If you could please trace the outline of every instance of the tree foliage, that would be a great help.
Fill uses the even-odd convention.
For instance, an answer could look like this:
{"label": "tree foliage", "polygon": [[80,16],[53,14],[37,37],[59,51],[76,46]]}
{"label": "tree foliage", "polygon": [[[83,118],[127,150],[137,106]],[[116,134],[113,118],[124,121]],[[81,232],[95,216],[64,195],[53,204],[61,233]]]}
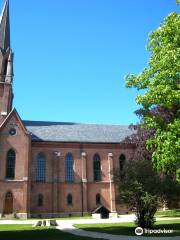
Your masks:
{"label": "tree foliage", "polygon": [[131,74],[126,77],[126,87],[134,87],[140,91],[140,95],[137,96],[136,101],[141,107],[137,112],[141,120],[141,127],[150,131],[151,135],[147,137],[146,146],[148,151],[152,153],[152,158],[154,165],[158,170],[170,173],[180,168],[180,140],[179,136],[180,122],[179,113],[180,95],[180,91],[179,87],[180,83],[180,15],[177,13],[172,13],[166,17],[164,21],[160,26],[160,27],[150,34],[147,48],[151,53],[150,59],[147,67],[138,75]]}
{"label": "tree foliage", "polygon": [[143,228],[150,228],[154,225],[155,220],[154,216],[159,206],[165,203],[169,204],[173,201],[178,202],[180,194],[180,185],[169,176],[160,176],[153,168],[151,160],[142,160],[136,161],[132,160],[125,163],[123,170],[118,172],[115,179],[119,187],[119,198],[120,202],[128,204],[129,208],[135,211],[137,219],[135,223]]}

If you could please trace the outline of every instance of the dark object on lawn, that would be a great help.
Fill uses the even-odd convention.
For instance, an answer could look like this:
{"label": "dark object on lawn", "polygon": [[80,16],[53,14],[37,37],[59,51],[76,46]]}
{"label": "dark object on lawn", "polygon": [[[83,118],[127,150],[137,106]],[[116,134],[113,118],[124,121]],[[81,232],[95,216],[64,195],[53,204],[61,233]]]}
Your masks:
{"label": "dark object on lawn", "polygon": [[50,220],[50,225],[53,226],[58,226],[57,222],[55,221],[57,220]]}
{"label": "dark object on lawn", "polygon": [[36,228],[37,227],[42,225],[42,221],[38,221],[36,224]]}

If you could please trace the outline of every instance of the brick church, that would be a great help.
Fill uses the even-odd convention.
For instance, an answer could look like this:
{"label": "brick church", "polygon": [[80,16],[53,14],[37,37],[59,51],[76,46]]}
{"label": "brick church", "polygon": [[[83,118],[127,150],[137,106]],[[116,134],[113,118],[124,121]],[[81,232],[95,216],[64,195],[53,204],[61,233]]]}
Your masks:
{"label": "brick church", "polygon": [[132,158],[135,150],[135,144],[126,142],[126,138],[133,133],[127,126],[118,125],[84,124],[64,122],[30,121],[26,121],[22,120],[15,108],[12,108],[13,100],[13,52],[10,45],[9,1],[6,0],[2,12],[0,19],[0,218],[7,215],[21,218],[34,217],[50,217],[73,216],[80,216],[96,212],[111,216],[126,211],[124,206],[120,205],[117,200],[118,192],[113,180],[113,170],[118,169],[121,171],[125,162]]}

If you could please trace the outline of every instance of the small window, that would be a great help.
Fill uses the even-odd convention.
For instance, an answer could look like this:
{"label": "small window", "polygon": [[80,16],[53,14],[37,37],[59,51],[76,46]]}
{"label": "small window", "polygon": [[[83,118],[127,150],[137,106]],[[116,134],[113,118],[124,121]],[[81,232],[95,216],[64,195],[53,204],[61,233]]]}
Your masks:
{"label": "small window", "polygon": [[40,194],[38,196],[38,201],[37,205],[40,207],[42,207],[44,203],[43,204],[44,200],[43,196],[44,195]]}
{"label": "small window", "polygon": [[9,134],[12,136],[16,135],[16,129],[15,128],[11,128],[9,131]]}
{"label": "small window", "polygon": [[68,194],[67,199],[67,204],[68,206],[73,204],[72,197],[72,195],[70,194]]}
{"label": "small window", "polygon": [[7,73],[7,69],[8,63],[8,59],[5,59],[4,66],[4,73],[3,71],[4,77]]}
{"label": "small window", "polygon": [[13,197],[12,193],[11,192],[7,192],[9,193],[6,193],[5,199],[12,199]]}
{"label": "small window", "polygon": [[121,154],[119,158],[119,167],[120,171],[123,171],[124,166],[126,158],[124,154]]}
{"label": "small window", "polygon": [[101,196],[98,192],[98,194],[96,194],[96,205],[100,205],[101,203]]}

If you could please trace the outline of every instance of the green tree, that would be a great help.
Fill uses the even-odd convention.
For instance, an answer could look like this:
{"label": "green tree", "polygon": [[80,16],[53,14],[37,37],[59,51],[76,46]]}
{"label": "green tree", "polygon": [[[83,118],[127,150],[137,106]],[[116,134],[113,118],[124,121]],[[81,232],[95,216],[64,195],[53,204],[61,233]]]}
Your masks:
{"label": "green tree", "polygon": [[180,87],[180,15],[174,12],[167,16],[162,24],[154,31],[150,34],[147,48],[151,53],[149,62],[147,67],[143,69],[141,73],[138,75],[131,74],[126,76],[126,86],[135,88],[141,93],[137,96],[136,101],[140,106],[138,114],[140,116],[142,128],[147,128],[154,131],[154,133],[146,142],[146,147],[152,154],[152,160],[155,166],[158,171],[163,171],[167,173],[172,173],[180,168],[180,140],[179,136],[180,122],[179,114],[180,92],[179,85]]}
{"label": "green tree", "polygon": [[152,228],[155,221],[154,216],[159,206],[165,203],[171,203],[171,200],[177,202],[177,199],[179,199],[180,191],[180,185],[173,179],[168,176],[160,176],[153,168],[151,160],[142,160],[138,161],[132,160],[127,162],[124,166],[123,170],[119,171],[116,175],[115,181],[119,187],[119,197],[120,203],[127,204],[130,209],[135,211],[137,219],[135,223],[143,228]]}

